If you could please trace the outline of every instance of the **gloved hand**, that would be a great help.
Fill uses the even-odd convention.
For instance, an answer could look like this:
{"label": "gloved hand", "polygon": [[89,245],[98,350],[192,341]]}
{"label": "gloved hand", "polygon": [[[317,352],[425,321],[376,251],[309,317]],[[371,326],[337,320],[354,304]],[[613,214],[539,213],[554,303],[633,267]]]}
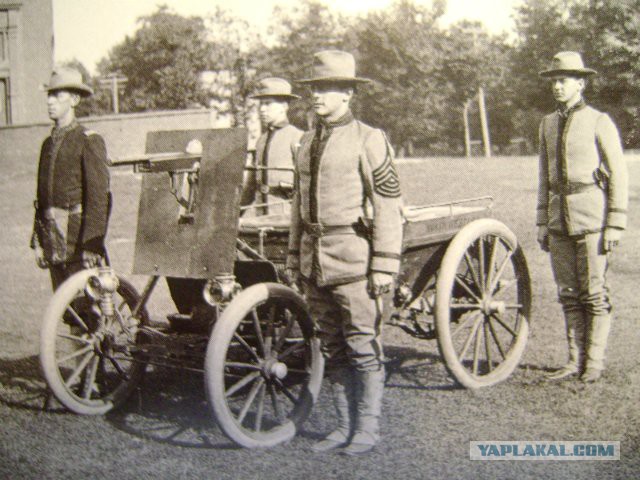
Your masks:
{"label": "gloved hand", "polygon": [[81,255],[83,268],[87,269],[96,267],[100,265],[102,258],[100,254],[87,250],[83,250]]}
{"label": "gloved hand", "polygon": [[605,252],[610,252],[618,245],[621,238],[623,230],[617,228],[611,227],[605,227],[603,237],[603,248]]}
{"label": "gloved hand", "polygon": [[291,287],[295,289],[293,290],[299,291],[300,287],[300,273],[299,269],[290,268],[286,268],[285,272],[287,276],[291,282]]}
{"label": "gloved hand", "polygon": [[391,274],[383,272],[370,272],[368,280],[368,289],[370,294],[374,297],[376,297],[384,294],[390,292],[393,284],[393,277]]}
{"label": "gloved hand", "polygon": [[537,233],[537,240],[539,244],[541,249],[546,252],[549,252],[549,236],[548,227],[544,225],[539,225]]}
{"label": "gloved hand", "polygon": [[43,249],[40,246],[36,245],[34,249],[36,263],[40,269],[46,269],[50,266],[45,258]]}

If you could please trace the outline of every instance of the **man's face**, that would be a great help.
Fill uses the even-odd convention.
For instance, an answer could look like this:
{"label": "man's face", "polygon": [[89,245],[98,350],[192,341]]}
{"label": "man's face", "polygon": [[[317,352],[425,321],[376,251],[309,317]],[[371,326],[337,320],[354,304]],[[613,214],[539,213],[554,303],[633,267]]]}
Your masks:
{"label": "man's face", "polygon": [[311,85],[313,103],[313,107],[316,114],[322,117],[329,117],[347,107],[353,94],[353,88],[344,86],[340,84],[328,82],[329,83],[316,83]]}
{"label": "man's face", "polygon": [[286,120],[288,109],[288,101],[276,98],[264,98],[260,100],[259,114],[260,119],[264,125],[269,126]]}
{"label": "man's face", "polygon": [[576,102],[581,97],[585,84],[584,79],[580,78],[562,75],[551,77],[551,85],[554,98],[557,102],[566,104],[569,103],[571,104]]}
{"label": "man's face", "polygon": [[68,115],[71,110],[79,103],[79,95],[65,90],[50,91],[47,98],[48,113],[50,119],[55,121],[63,118]]}

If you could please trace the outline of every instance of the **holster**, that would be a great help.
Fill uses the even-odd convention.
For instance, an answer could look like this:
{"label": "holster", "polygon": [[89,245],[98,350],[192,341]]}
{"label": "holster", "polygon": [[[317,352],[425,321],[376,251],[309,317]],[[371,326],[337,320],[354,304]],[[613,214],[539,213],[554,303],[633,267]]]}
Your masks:
{"label": "holster", "polygon": [[50,266],[68,262],[74,254],[79,237],[82,217],[82,209],[81,205],[75,205],[68,208],[49,207],[44,209],[36,209],[35,222],[35,231],[38,242],[43,251],[44,257]]}

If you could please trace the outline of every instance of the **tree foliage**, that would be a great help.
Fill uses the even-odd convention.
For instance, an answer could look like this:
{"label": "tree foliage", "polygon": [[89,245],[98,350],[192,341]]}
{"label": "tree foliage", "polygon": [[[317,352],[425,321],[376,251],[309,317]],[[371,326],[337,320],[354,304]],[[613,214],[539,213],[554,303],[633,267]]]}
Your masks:
{"label": "tree foliage", "polygon": [[[509,42],[505,36],[490,35],[479,23],[462,22],[442,28],[439,20],[445,10],[445,0],[434,0],[428,7],[415,0],[398,0],[385,9],[359,17],[341,15],[318,0],[302,0],[291,8],[275,7],[268,35],[260,36],[248,23],[219,8],[206,18],[180,16],[163,6],[151,15],[139,18],[138,30],[114,48],[98,67],[101,74],[118,72],[129,78],[121,103],[121,111],[186,108],[194,105],[215,106],[233,113],[238,124],[246,122],[247,98],[256,79],[273,75],[293,81],[307,76],[314,51],[333,48],[351,51],[356,57],[359,75],[374,80],[358,90],[354,106],[358,117],[385,130],[394,144],[410,152],[414,145],[429,153],[454,153],[463,151],[462,111],[466,102],[472,108],[472,136],[479,138],[476,101],[479,87],[485,90],[492,142],[505,148],[513,137],[528,137],[534,144],[541,115],[555,108],[547,84],[537,75],[560,49],[581,51],[586,63],[601,73],[588,85],[587,100],[611,114],[621,128],[626,146],[640,146],[639,116],[640,88],[640,0],[523,0],[515,11],[517,41]],[[309,101],[293,102],[291,112],[294,123],[306,128],[310,110]],[[87,112],[100,113],[110,108],[107,92],[98,90],[98,95],[81,107]],[[204,91],[198,79],[206,69],[219,73],[217,89]],[[305,95],[305,91],[294,84],[295,92]]]}
{"label": "tree foliage", "polygon": [[209,68],[211,60],[211,45],[207,38],[208,33],[202,18],[198,17],[185,18],[169,11],[165,5],[150,15],[138,19],[139,28],[132,37],[127,36],[123,42],[112,49],[108,58],[99,65],[99,69],[102,74],[113,73],[121,73],[129,78],[122,104],[122,111],[139,111],[153,109],[175,109],[186,108],[202,102],[204,94],[199,87],[199,73]]}
{"label": "tree foliage", "polygon": [[373,80],[372,84],[363,87],[360,92],[363,107],[360,113],[364,120],[377,126],[384,127],[394,144],[410,148],[418,140],[429,144],[441,136],[443,126],[435,112],[442,113],[446,108],[447,84],[440,76],[441,58],[438,48],[439,36],[435,23],[444,11],[438,7],[431,10],[407,1],[401,1],[394,4],[388,12],[373,12],[362,20],[357,30],[358,49],[361,74]]}
{"label": "tree foliage", "polygon": [[554,54],[561,50],[575,50],[581,52],[586,64],[600,73],[589,82],[586,96],[595,106],[611,113],[623,133],[623,138],[627,146],[638,146],[640,142],[638,127],[638,111],[640,104],[640,38],[637,33],[640,26],[640,0],[526,0],[517,12],[518,44],[514,50],[512,76],[520,94],[516,100],[520,109],[536,112],[553,110],[553,100],[546,83],[538,77],[538,72],[546,66]]}
{"label": "tree foliage", "polygon": [[81,73],[84,83],[90,86],[94,90],[94,95],[83,99],[74,111],[78,117],[83,117],[91,115],[109,114],[110,110],[110,101],[107,94],[101,89],[98,80],[91,75],[83,63],[75,58],[62,63],[63,66],[73,68],[77,70]]}
{"label": "tree foliage", "polygon": [[308,128],[308,115],[310,108],[305,89],[295,84],[295,80],[308,77],[313,53],[326,49],[354,50],[353,25],[351,19],[333,11],[317,0],[302,0],[290,10],[275,6],[269,29],[272,45],[254,53],[252,65],[257,69],[257,77],[279,76],[293,82],[294,91],[302,96],[303,100],[292,104],[290,110],[292,122],[303,128]]}

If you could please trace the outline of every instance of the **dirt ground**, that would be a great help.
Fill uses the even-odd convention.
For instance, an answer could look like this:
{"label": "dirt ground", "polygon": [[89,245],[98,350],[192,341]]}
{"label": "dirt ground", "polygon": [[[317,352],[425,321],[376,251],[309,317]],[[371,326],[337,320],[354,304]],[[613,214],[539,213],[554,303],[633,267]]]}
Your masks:
{"label": "dirt ground", "polygon": [[[640,424],[638,404],[640,385],[637,286],[640,282],[640,217],[635,214],[640,206],[640,162],[630,156],[630,225],[622,244],[612,259],[610,274],[615,316],[609,344],[608,368],[602,381],[586,388],[577,381],[552,384],[542,381],[542,373],[565,362],[566,352],[561,316],[547,256],[536,248],[535,233],[536,158],[412,159],[399,164],[407,204],[423,204],[489,194],[495,198],[493,216],[507,224],[518,236],[528,259],[533,288],[532,332],[521,365],[505,383],[474,392],[458,388],[447,375],[434,341],[418,340],[391,326],[385,332],[388,378],[384,401],[383,441],[376,452],[365,458],[349,458],[334,454],[314,455],[307,448],[332,428],[333,411],[324,388],[311,417],[295,440],[272,449],[252,451],[237,448],[216,428],[205,400],[201,374],[160,370],[150,372],[138,393],[120,410],[101,417],[81,417],[59,410],[43,411],[44,385],[38,366],[39,323],[50,295],[49,276],[35,266],[28,244],[31,228],[35,165],[19,165],[5,172],[0,179],[0,259],[4,274],[0,292],[0,477],[14,479],[75,478],[124,479],[170,478],[199,479],[439,479],[524,479],[631,479],[640,471]],[[540,440],[621,441],[620,461],[469,461],[470,440]],[[113,264],[119,272],[131,272],[140,178],[119,170],[112,177],[115,205],[108,242]],[[152,298],[151,313],[159,318],[171,312],[167,291],[162,289]],[[135,285],[142,286],[145,278],[133,278]]]}

